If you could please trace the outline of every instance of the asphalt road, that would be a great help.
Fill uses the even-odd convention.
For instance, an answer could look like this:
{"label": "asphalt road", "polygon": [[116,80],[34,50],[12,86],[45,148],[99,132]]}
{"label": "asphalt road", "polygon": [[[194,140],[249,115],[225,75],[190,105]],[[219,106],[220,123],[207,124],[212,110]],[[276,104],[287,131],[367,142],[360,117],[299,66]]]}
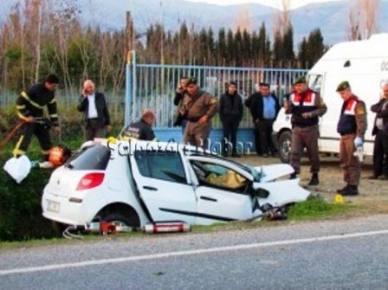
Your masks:
{"label": "asphalt road", "polygon": [[388,215],[340,221],[318,222],[257,228],[253,229],[203,234],[166,235],[154,237],[78,242],[73,244],[6,250],[0,251],[0,289],[195,289],[388,289]]}

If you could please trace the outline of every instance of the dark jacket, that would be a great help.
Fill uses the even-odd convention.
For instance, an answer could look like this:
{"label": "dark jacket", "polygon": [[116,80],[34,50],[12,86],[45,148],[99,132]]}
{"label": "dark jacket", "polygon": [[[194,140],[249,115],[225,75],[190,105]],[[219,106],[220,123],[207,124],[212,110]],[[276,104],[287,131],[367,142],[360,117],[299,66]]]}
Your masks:
{"label": "dark jacket", "polygon": [[[254,122],[257,120],[263,120],[263,96],[259,93],[257,92],[250,96],[245,102],[245,106],[249,108]],[[276,118],[280,110],[280,105],[278,99],[275,95],[271,94],[269,95],[274,99],[275,103]]]}
{"label": "dark jacket", "polygon": [[384,99],[382,99],[376,104],[371,107],[371,111],[377,114],[374,122],[374,127],[372,132],[373,136],[377,134],[379,129],[376,126],[377,117],[378,118],[382,118],[383,120],[383,132],[388,135],[388,104],[384,106],[386,107],[383,109],[385,102],[388,102],[388,100]]}
{"label": "dark jacket", "polygon": [[[327,112],[327,108],[320,95],[320,94],[308,88],[305,92],[299,93],[294,92],[290,94],[289,99],[289,107],[285,111],[286,114],[292,114],[291,119],[292,128],[297,127],[304,128],[318,125],[319,121],[319,117],[323,116]],[[303,116],[306,112],[310,116],[306,118]]]}
{"label": "dark jacket", "polygon": [[183,100],[184,97],[184,93],[176,92],[174,99],[174,104],[175,106],[179,106]]}
{"label": "dark jacket", "polygon": [[32,86],[29,90],[21,92],[21,93],[16,102],[17,104],[17,113],[19,118],[24,120],[27,117],[31,116],[37,118],[42,118],[44,115],[44,108],[47,107],[51,122],[54,126],[58,126],[57,101],[56,103],[55,92],[47,90],[44,84],[37,84]]}
{"label": "dark jacket", "polygon": [[[95,92],[95,102],[98,118],[101,124],[101,125],[105,126],[110,125],[110,117],[109,113],[104,94],[97,92]],[[88,117],[88,108],[89,102],[87,97],[81,96],[77,107],[78,111],[83,112],[85,121],[87,121]]]}
{"label": "dark jacket", "polygon": [[235,95],[230,95],[226,93],[221,96],[219,106],[219,113],[221,121],[228,120],[235,120],[236,122],[240,122],[243,116],[243,105],[241,96],[237,94]]}
{"label": "dark jacket", "polygon": [[155,139],[155,135],[153,131],[152,126],[147,123],[142,119],[140,121],[133,123],[132,123],[126,128],[124,132],[124,136],[134,139],[142,140],[151,141]]}
{"label": "dark jacket", "polygon": [[351,98],[343,102],[343,107],[342,105],[341,114],[338,123],[337,128],[337,132],[342,136],[350,134],[355,134],[359,137],[363,138],[367,129],[367,118],[366,114],[365,103],[357,98],[359,97],[353,95]]}

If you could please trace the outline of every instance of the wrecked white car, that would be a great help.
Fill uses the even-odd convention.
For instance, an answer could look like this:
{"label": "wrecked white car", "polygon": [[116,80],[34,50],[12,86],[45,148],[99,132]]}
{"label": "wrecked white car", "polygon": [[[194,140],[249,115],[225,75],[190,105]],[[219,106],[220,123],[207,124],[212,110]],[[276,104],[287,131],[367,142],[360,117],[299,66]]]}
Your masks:
{"label": "wrecked white car", "polygon": [[290,166],[284,164],[254,167],[240,164],[202,151],[195,148],[172,143],[115,141],[114,144],[106,141],[85,148],[63,166],[55,170],[44,190],[42,198],[43,215],[50,220],[70,225],[83,226],[93,221],[119,222],[133,228],[138,228],[150,223],[177,221],[193,225],[207,225],[219,222],[256,219],[263,215],[264,207],[282,207],[306,200],[310,193],[298,185],[299,179],[289,180],[288,176],[294,171]]}

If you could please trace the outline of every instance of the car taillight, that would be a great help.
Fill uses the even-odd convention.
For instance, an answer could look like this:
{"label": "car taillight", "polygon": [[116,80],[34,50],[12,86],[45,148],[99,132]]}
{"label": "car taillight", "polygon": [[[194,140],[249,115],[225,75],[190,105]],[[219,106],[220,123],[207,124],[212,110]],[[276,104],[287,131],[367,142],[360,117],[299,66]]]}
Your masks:
{"label": "car taillight", "polygon": [[82,190],[91,189],[98,186],[103,182],[104,176],[106,174],[102,173],[89,173],[82,177],[82,179],[80,180],[76,189],[78,191]]}

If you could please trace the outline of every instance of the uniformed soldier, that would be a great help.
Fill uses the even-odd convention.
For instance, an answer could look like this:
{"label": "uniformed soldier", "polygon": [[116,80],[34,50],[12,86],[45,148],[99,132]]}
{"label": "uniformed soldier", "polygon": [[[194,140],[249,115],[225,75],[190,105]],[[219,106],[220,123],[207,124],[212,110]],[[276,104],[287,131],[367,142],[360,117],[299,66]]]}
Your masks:
{"label": "uniformed soldier", "polygon": [[142,114],[142,115],[141,119],[137,122],[131,123],[124,131],[122,138],[131,140],[132,139],[139,140],[143,140],[150,141],[155,140],[155,135],[152,126],[155,121],[155,116],[152,110],[148,109],[145,109]]}
{"label": "uniformed soldier", "polygon": [[319,176],[320,164],[318,144],[319,132],[318,124],[319,118],[325,114],[327,110],[327,108],[319,94],[308,88],[305,77],[300,77],[294,84],[294,90],[291,94],[289,100],[285,102],[285,108],[286,114],[291,114],[292,131],[291,152],[291,164],[295,171],[291,178],[296,178],[300,173],[300,162],[304,148],[306,148],[311,164],[310,171],[312,175],[308,185],[311,186],[319,185]]}
{"label": "uniformed soldier", "polygon": [[[27,150],[33,136],[34,135],[38,138],[42,151],[45,160],[48,161],[49,151],[52,146],[50,135],[50,125],[54,126],[54,131],[59,134],[60,133],[60,129],[58,121],[57,104],[55,93],[59,80],[57,76],[51,74],[47,76],[44,82],[32,86],[29,90],[21,92],[21,93],[17,100],[17,115],[25,124],[21,127],[19,139],[13,151],[14,156],[18,157],[24,154]],[[44,110],[47,106],[51,124],[47,124],[47,122],[42,121],[44,117]]]}
{"label": "uniformed soldier", "polygon": [[353,94],[349,82],[345,81],[338,85],[337,90],[344,102],[342,108],[337,128],[338,133],[341,135],[340,146],[340,156],[341,166],[344,172],[344,181],[346,182],[346,186],[337,192],[343,195],[358,195],[358,188],[361,172],[361,164],[359,159],[355,155],[356,148],[362,147],[365,133],[367,128],[367,117],[365,103]]}
{"label": "uniformed soldier", "polygon": [[185,130],[184,139],[184,143],[200,147],[206,148],[207,144],[207,140],[211,130],[211,119],[217,112],[218,107],[216,98],[208,93],[200,89],[197,84],[197,80],[193,78],[189,78],[187,85],[187,90],[183,100],[183,106],[188,122]]}

